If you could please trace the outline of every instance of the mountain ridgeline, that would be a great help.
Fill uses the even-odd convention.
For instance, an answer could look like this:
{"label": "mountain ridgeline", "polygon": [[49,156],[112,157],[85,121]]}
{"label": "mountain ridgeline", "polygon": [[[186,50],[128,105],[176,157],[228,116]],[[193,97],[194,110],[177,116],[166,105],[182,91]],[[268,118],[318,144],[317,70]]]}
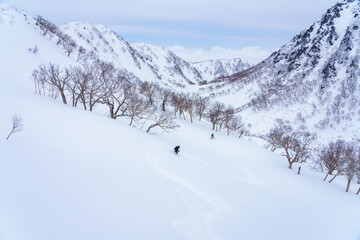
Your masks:
{"label": "mountain ridgeline", "polygon": [[359,134],[357,125],[360,119],[360,76],[359,72],[360,48],[360,13],[359,0],[344,0],[331,7],[323,16],[307,29],[303,31],[261,63],[246,70],[229,76],[215,79],[212,83],[212,88],[217,90],[217,94],[226,93],[233,96],[245,95],[244,100],[237,103],[240,111],[248,111],[256,115],[263,114],[267,120],[273,122],[275,117],[299,123],[318,130],[331,129],[338,127],[344,131],[351,132],[349,137]]}
{"label": "mountain ridgeline", "polygon": [[189,91],[189,86],[196,85],[209,81],[216,77],[227,76],[245,69],[251,65],[244,63],[241,59],[221,60],[217,60],[198,63],[191,63],[184,60],[172,52],[162,47],[140,42],[127,42],[113,31],[106,27],[101,25],[82,22],[73,22],[59,27],[61,30],[72,38],[78,45],[83,47],[88,52],[92,51],[102,60],[113,63],[118,68],[123,68],[137,76],[140,80],[145,81],[156,82],[166,87],[173,87]]}

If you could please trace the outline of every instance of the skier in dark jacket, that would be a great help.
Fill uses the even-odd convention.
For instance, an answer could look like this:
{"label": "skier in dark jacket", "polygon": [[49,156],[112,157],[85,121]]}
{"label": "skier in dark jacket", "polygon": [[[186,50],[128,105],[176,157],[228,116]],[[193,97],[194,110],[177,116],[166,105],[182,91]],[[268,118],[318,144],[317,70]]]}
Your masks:
{"label": "skier in dark jacket", "polygon": [[180,150],[180,146],[176,146],[174,149],[174,150],[177,155],[180,151],[179,148]]}
{"label": "skier in dark jacket", "polygon": [[211,134],[211,139],[215,138],[214,137],[214,133]]}

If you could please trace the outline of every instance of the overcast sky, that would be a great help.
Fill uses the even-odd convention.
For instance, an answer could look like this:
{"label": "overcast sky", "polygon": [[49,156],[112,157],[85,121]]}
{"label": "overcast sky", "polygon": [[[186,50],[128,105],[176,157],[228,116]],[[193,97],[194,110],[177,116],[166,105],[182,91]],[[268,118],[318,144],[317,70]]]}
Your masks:
{"label": "overcast sky", "polygon": [[188,0],[134,0],[130,1],[118,0],[2,0],[4,2],[16,3],[18,7],[23,9],[33,16],[40,15],[59,25],[73,21],[84,21],[102,24],[111,28],[121,35],[126,41],[142,41],[170,48],[187,60],[194,61],[212,58],[225,58],[242,57],[253,63],[261,60],[275,49],[279,48],[302,30],[308,28],[314,21],[322,16],[328,8],[335,4],[337,0]]}

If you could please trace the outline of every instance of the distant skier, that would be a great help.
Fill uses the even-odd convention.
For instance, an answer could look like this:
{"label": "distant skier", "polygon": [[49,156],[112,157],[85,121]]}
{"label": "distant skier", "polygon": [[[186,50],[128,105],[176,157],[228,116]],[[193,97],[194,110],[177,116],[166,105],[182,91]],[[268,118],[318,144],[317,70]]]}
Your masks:
{"label": "distant skier", "polygon": [[176,146],[174,149],[174,150],[177,155],[180,151],[179,148],[180,150],[180,146]]}
{"label": "distant skier", "polygon": [[215,138],[214,137],[214,133],[211,134],[211,139]]}

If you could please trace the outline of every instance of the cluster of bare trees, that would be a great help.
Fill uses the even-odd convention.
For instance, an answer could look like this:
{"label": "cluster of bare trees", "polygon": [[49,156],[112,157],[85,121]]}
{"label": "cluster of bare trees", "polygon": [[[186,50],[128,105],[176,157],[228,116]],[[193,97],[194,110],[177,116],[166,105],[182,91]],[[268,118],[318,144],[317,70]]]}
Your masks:
{"label": "cluster of bare trees", "polygon": [[134,75],[124,70],[118,70],[111,64],[100,61],[95,61],[90,64],[82,67],[78,66],[72,67],[62,67],[56,64],[50,63],[46,65],[42,65],[32,73],[32,77],[35,87],[35,93],[40,94],[47,95],[55,99],[61,96],[61,100],[65,104],[71,103],[74,107],[82,106],[86,110],[93,111],[97,104],[101,104],[107,106],[111,118],[125,117],[129,119],[131,125],[135,122],[139,122],[143,120],[151,120],[156,122],[149,127],[148,133],[152,127],[159,127],[165,130],[172,129],[176,127],[173,114],[169,114],[167,108],[158,105],[157,96],[163,96],[166,103],[167,90],[160,89],[156,84],[140,82]]}
{"label": "cluster of bare trees", "polygon": [[174,109],[175,114],[186,119],[185,115],[189,116],[191,123],[193,122],[193,118],[197,115],[199,122],[204,118],[212,123],[212,130],[216,131],[220,131],[222,128],[226,129],[227,134],[230,135],[232,133],[240,137],[245,134],[249,133],[241,119],[241,117],[237,115],[235,109],[232,107],[219,102],[215,102],[211,103],[210,99],[207,97],[202,97],[198,94],[187,94],[175,93],[177,94],[172,94],[171,103]]}
{"label": "cluster of bare trees", "polygon": [[250,133],[249,132],[242,121],[240,116],[236,115],[236,112],[234,108],[230,106],[226,106],[225,104],[218,102],[216,102],[211,105],[210,106],[208,110],[206,115],[208,119],[212,124],[212,129],[218,131],[219,131],[223,128],[225,128],[228,135],[231,133],[238,135],[239,139],[242,135]]}
{"label": "cluster of bare trees", "polygon": [[[310,157],[312,152],[311,145],[314,140],[315,140],[316,136],[307,131],[302,127],[295,130],[289,125],[290,124],[278,119],[277,124],[270,132],[263,137],[268,143],[267,147],[274,151],[277,149],[281,149],[282,155],[286,157],[288,165],[291,170],[294,163],[304,163]],[[300,174],[300,168],[299,171]]]}
{"label": "cluster of bare trees", "polygon": [[[356,181],[360,185],[360,147],[358,143],[360,141],[346,142],[342,140],[338,140],[335,142],[331,142],[316,152],[318,156],[316,162],[317,168],[326,173],[324,181],[331,175],[332,177],[329,181],[330,184],[336,177],[340,175],[344,176],[347,180],[346,192],[348,192],[350,187],[351,182]],[[277,120],[277,125],[272,129],[263,137],[268,143],[267,147],[272,151],[279,149],[284,157],[285,156],[288,162],[290,170],[292,167],[293,163],[304,163],[316,150],[310,147],[316,136],[306,131],[301,127],[295,131],[288,123],[281,120]],[[360,187],[357,193],[358,195],[360,192]]]}
{"label": "cluster of bare trees", "polygon": [[57,43],[57,45],[61,45],[64,49],[69,57],[71,53],[76,50],[77,46],[77,45],[73,39],[68,35],[64,33],[59,29],[58,30],[57,26],[48,20],[44,19],[42,16],[38,15],[36,19],[36,25],[39,26],[40,30],[43,35],[44,36],[53,34],[54,35],[58,38]]}
{"label": "cluster of bare trees", "polygon": [[[143,122],[147,120],[151,120],[155,123],[150,125],[147,131],[155,127],[159,127],[165,130],[172,129],[176,127],[174,120],[177,116],[185,119],[189,117],[191,123],[196,116],[200,121],[204,118],[213,123],[213,130],[219,131],[223,128],[226,129],[228,136],[230,133],[237,134],[240,138],[243,134],[248,132],[242,122],[240,117],[236,116],[234,108],[217,102],[211,103],[209,98],[200,96],[199,94],[179,93],[175,93],[168,89],[163,89],[157,83],[142,82],[132,74],[124,70],[118,70],[111,64],[98,60],[89,62],[84,62],[82,66],[78,66],[62,67],[56,64],[52,63],[41,65],[33,71],[32,78],[35,88],[36,94],[47,95],[55,99],[60,97],[64,104],[70,104],[75,107],[82,106],[83,109],[93,111],[97,104],[101,104],[108,107],[109,117],[116,119],[119,117],[125,117],[129,119],[131,125],[135,122]],[[175,112],[170,114],[171,109]]]}
{"label": "cluster of bare trees", "polygon": [[[347,180],[346,192],[348,192],[350,187],[351,182],[356,181],[360,184],[360,148],[357,141],[351,142],[346,142],[342,140],[338,140],[335,142],[331,142],[327,145],[322,147],[318,155],[317,165],[322,171],[326,173],[324,180],[325,181],[329,175],[333,175],[329,182],[330,184],[337,176],[341,175],[344,176]],[[358,195],[360,191],[360,186],[357,193]]]}

